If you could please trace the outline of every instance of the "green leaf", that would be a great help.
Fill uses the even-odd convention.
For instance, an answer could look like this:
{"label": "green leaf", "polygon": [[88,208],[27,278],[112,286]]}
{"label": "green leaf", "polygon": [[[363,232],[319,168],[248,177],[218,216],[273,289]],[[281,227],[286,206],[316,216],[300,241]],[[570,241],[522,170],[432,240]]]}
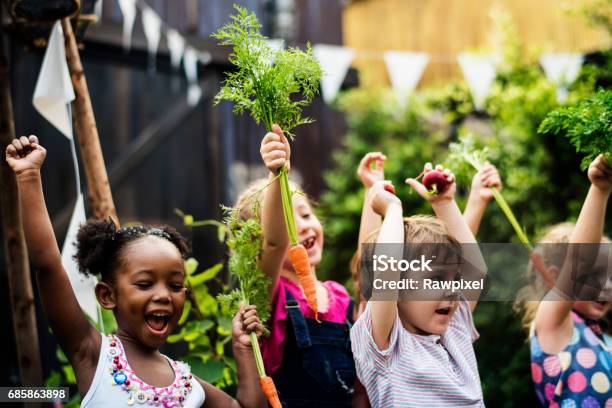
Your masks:
{"label": "green leaf", "polygon": [[191,302],[189,301],[187,301],[184,306],[183,311],[179,320],[178,323],[179,326],[183,325],[187,319],[190,313],[191,309]]}
{"label": "green leaf", "polygon": [[199,262],[194,258],[191,257],[186,260],[185,261],[185,267],[187,275],[189,276],[195,273],[199,264]]}
{"label": "green leaf", "polygon": [[210,383],[215,383],[223,378],[223,369],[225,368],[225,364],[221,361],[213,359],[211,359],[204,363],[201,358],[193,356],[188,356],[184,361],[191,366],[191,371],[193,374]]}
{"label": "green leaf", "polygon": [[219,272],[223,269],[223,263],[217,263],[215,265],[196,275],[189,276],[188,279],[189,283],[192,287],[196,287],[216,277]]}
{"label": "green leaf", "polygon": [[67,365],[62,366],[62,367],[66,381],[69,384],[76,384],[76,379],[74,371],[72,367],[73,366]]}
{"label": "green leaf", "polygon": [[60,373],[56,371],[52,371],[49,376],[45,381],[45,387],[59,387],[61,384],[61,375]]}

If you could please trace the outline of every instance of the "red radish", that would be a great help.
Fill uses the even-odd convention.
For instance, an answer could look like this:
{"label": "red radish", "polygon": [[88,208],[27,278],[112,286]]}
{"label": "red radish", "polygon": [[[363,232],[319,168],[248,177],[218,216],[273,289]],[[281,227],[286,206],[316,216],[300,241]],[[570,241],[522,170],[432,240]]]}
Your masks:
{"label": "red radish", "polygon": [[448,185],[447,176],[444,175],[442,171],[437,170],[433,170],[426,173],[423,178],[423,184],[431,194],[439,194],[443,193],[446,189]]}
{"label": "red radish", "polygon": [[392,194],[396,195],[395,189],[393,185],[389,184],[385,184],[384,187],[384,189]]}

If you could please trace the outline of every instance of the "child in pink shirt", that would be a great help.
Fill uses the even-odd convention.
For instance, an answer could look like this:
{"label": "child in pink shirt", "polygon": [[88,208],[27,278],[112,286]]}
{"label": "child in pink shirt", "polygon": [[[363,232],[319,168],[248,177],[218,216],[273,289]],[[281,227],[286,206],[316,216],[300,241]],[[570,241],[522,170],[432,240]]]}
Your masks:
{"label": "child in pink shirt", "polygon": [[[273,130],[263,138],[260,151],[264,162],[270,173],[269,179],[255,182],[242,195],[237,204],[244,218],[252,217],[253,201],[258,190],[264,190],[260,210],[263,232],[262,254],[259,264],[271,281],[270,290],[272,313],[269,323],[270,335],[262,342],[262,352],[266,371],[275,381],[283,407],[310,407],[314,406],[335,407],[351,406],[354,400],[356,375],[349,334],[353,321],[353,303],[346,289],[340,284],[330,281],[316,281],[316,290],[319,322],[315,320],[315,314],[308,304],[296,274],[287,256],[289,244],[283,213],[279,182],[276,176],[282,167],[289,164],[290,148],[287,140],[278,126],[274,125]],[[299,243],[305,247],[314,276],[321,260],[323,245],[323,229],[306,196],[298,193],[292,195],[292,201]],[[356,402],[367,403],[365,395],[357,393]],[[291,185],[292,190],[297,190],[296,185]]]}

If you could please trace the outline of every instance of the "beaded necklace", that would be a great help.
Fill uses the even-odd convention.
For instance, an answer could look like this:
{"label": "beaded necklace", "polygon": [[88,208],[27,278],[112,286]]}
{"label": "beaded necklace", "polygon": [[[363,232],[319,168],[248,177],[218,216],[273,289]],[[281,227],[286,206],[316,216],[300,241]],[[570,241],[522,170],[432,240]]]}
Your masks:
{"label": "beaded necklace", "polygon": [[172,367],[175,374],[175,379],[173,383],[166,387],[155,387],[147,384],[139,378],[136,375],[129,365],[121,341],[113,334],[108,335],[109,346],[107,357],[109,364],[109,372],[112,379],[112,384],[121,387],[122,390],[126,392],[128,405],[133,405],[134,403],[161,406],[165,408],[175,408],[182,407],[192,389],[192,383],[193,379],[188,365],[183,363],[168,359]]}

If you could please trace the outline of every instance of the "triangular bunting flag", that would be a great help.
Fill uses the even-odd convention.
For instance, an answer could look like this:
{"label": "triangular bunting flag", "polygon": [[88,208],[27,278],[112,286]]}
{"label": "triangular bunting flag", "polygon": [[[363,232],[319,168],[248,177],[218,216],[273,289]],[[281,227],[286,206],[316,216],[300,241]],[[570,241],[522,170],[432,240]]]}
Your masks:
{"label": "triangular bunting flag", "polygon": [[123,17],[123,46],[125,50],[129,50],[131,47],[131,41],[132,33],[136,15],[136,5],[135,0],[118,0],[119,6],[121,10]]}
{"label": "triangular bunting flag", "polygon": [[415,52],[389,51],[384,53],[384,59],[394,91],[400,104],[405,105],[409,96],[415,89],[421,77],[428,62],[429,57],[425,53]]}
{"label": "triangular bunting flag", "polygon": [[481,55],[466,53],[461,53],[458,57],[458,61],[470,90],[476,109],[483,110],[486,99],[490,93],[491,86],[496,76],[496,71],[493,56],[487,55]]}
{"label": "triangular bunting flag", "polygon": [[149,57],[149,71],[155,71],[156,55],[161,36],[161,20],[158,14],[151,8],[145,5],[142,8],[142,22],[145,35],[147,42],[147,46]]}
{"label": "triangular bunting flag", "polygon": [[54,126],[65,136],[70,139],[72,138],[72,128],[71,119],[69,111],[71,101],[75,99],[75,96],[66,60],[63,31],[62,30],[61,24],[58,20],[53,26],[35,89],[32,103],[37,111]]}
{"label": "triangular bunting flag", "polygon": [[545,73],[546,77],[557,86],[557,99],[559,103],[563,103],[567,99],[568,89],[579,75],[584,58],[582,54],[576,53],[548,53],[541,56],[540,61]]}
{"label": "triangular bunting flag", "polygon": [[198,52],[189,45],[185,50],[183,58],[185,74],[188,82],[188,93],[187,98],[190,106],[195,106],[199,101],[202,95],[202,91],[198,83],[198,60],[199,62]]}
{"label": "triangular bunting flag", "polygon": [[185,41],[184,37],[179,34],[179,32],[173,29],[168,29],[166,34],[171,63],[173,69],[178,70],[185,51]]}
{"label": "triangular bunting flag", "polygon": [[313,51],[315,56],[318,60],[324,72],[321,81],[322,96],[328,105],[333,102],[343,82],[354,56],[354,50],[346,47],[331,45],[318,44],[313,46]]}

